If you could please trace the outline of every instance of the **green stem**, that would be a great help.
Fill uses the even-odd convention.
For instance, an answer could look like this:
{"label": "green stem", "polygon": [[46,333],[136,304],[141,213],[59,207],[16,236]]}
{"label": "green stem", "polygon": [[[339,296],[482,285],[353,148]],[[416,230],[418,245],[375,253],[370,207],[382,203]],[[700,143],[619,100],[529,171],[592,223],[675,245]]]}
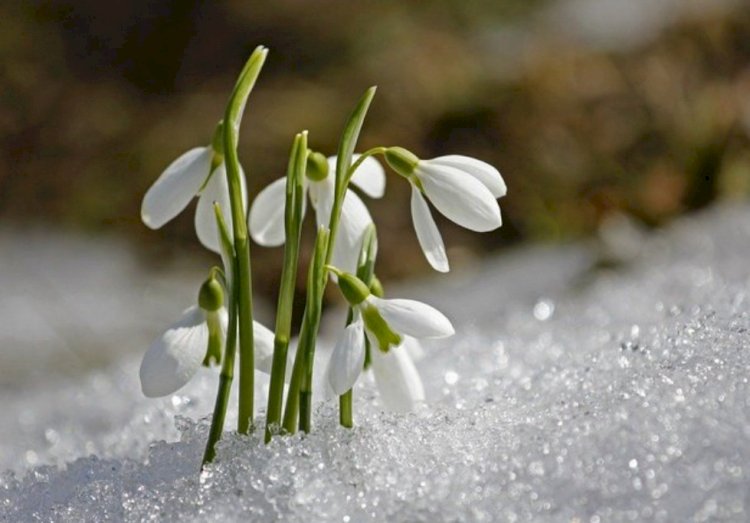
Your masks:
{"label": "green stem", "polygon": [[230,313],[226,349],[222,367],[217,395],[207,443],[203,458],[202,467],[213,460],[216,454],[215,449],[216,444],[222,436],[233,377],[236,348],[237,316],[236,311],[236,307],[232,307]]}
{"label": "green stem", "polygon": [[352,410],[353,400],[353,391],[351,389],[339,397],[340,425],[347,428],[353,428],[353,414]]}
{"label": "green stem", "polygon": [[[377,235],[375,225],[371,223],[365,232],[359,256],[356,276],[370,288],[374,275],[374,267],[378,249]],[[347,428],[353,428],[353,395],[352,388],[339,397],[340,424]],[[350,325],[354,317],[354,312],[352,308],[349,308],[347,316],[346,325]],[[365,342],[367,345],[367,338]]]}
{"label": "green stem", "polygon": [[270,441],[274,427],[280,423],[283,400],[283,390],[286,371],[288,348],[291,332],[294,292],[297,272],[302,220],[303,201],[305,197],[303,186],[307,157],[307,131],[296,135],[292,148],[287,174],[285,220],[286,241],[277,312],[272,368],[269,387],[265,439],[266,443]]}
{"label": "green stem", "polygon": [[[236,274],[236,261],[230,239],[220,207],[215,202],[214,207],[221,242],[222,250],[226,263],[231,265],[224,267],[227,272],[224,279],[224,284],[228,294],[227,305],[229,317],[226,344],[223,357],[218,390],[207,443],[202,462],[203,467],[215,458],[215,445],[222,436],[234,372],[237,336],[237,310],[235,298],[236,292],[236,279],[232,275]],[[227,285],[231,285],[232,289],[227,289]]]}
{"label": "green stem", "polygon": [[325,273],[325,265],[323,261],[326,253],[329,236],[325,228],[321,227],[318,231],[313,257],[308,271],[307,288],[307,300],[288,394],[283,423],[284,430],[290,434],[297,431],[298,416],[301,426],[307,433],[310,429],[311,407],[311,388],[314,351],[321,313],[322,293],[324,287],[321,282]]}
{"label": "green stem", "polygon": [[311,429],[312,399],[312,386],[315,348],[322,312],[322,303],[327,279],[323,253],[329,252],[331,238],[326,230],[321,227],[318,232],[318,237],[316,243],[316,249],[311,270],[311,281],[312,285],[311,296],[309,322],[305,325],[307,332],[306,343],[300,347],[304,352],[304,372],[300,388],[300,428],[308,434]]}
{"label": "green stem", "polygon": [[304,365],[302,347],[307,343],[306,338],[308,333],[304,327],[307,323],[308,312],[306,307],[304,314],[302,323],[303,327],[298,344],[297,352],[295,358],[285,406],[282,427],[285,432],[292,434],[296,432],[297,428],[299,409],[300,390],[304,372],[303,363]]}
{"label": "green stem", "polygon": [[361,154],[353,164],[350,168],[347,173],[347,186],[354,173],[360,166],[364,161],[368,157],[380,154],[384,154],[387,148],[380,146],[368,150]]}
{"label": "green stem", "polygon": [[241,171],[237,150],[240,124],[248,97],[256,81],[267,55],[267,50],[260,45],[249,58],[235,86],[225,113],[223,131],[224,153],[229,190],[234,238],[234,247],[237,260],[236,289],[239,295],[237,300],[239,329],[240,361],[238,431],[244,434],[248,433],[252,424],[254,401],[254,351],[251,272],[250,255],[246,218],[246,211],[242,196]]}

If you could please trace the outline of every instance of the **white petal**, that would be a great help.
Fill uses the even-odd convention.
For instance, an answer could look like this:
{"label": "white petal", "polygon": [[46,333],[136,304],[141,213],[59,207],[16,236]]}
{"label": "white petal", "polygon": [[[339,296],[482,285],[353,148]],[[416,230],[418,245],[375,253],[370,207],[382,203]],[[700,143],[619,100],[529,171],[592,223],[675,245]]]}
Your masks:
{"label": "white petal", "polygon": [[356,273],[358,261],[364,235],[368,225],[372,223],[372,219],[364,203],[353,191],[347,190],[342,207],[342,212],[332,258],[333,265],[346,272]]}
{"label": "white petal", "polygon": [[[218,202],[221,208],[227,228],[231,238],[233,234],[233,224],[230,199],[225,167],[223,163],[214,171],[199,197],[195,218],[195,230],[200,241],[206,248],[220,254],[220,240],[213,206],[213,202]],[[244,209],[247,205],[247,193],[244,172],[240,176]]]}
{"label": "white petal", "polygon": [[256,321],[253,322],[254,346],[255,351],[254,364],[256,369],[265,373],[270,374],[272,369],[274,346],[274,333],[269,329]]}
{"label": "white petal", "polygon": [[[330,350],[320,350],[316,349],[314,357],[314,369],[325,369],[327,372],[313,372],[313,403],[315,404],[335,398],[337,396],[331,387],[327,371],[327,367],[330,362],[331,349],[324,345],[319,348],[323,349],[327,348]],[[288,366],[287,368],[292,368]]]}
{"label": "white petal", "polygon": [[450,336],[455,332],[451,323],[440,311],[424,303],[418,301],[405,299],[384,299],[370,296],[366,299],[378,309],[384,319],[395,332],[419,338],[440,338]]}
{"label": "white petal", "polygon": [[336,394],[341,395],[351,389],[362,371],[365,359],[365,342],[362,321],[355,321],[346,328],[336,345],[330,359],[327,371],[329,383]]}
{"label": "white petal", "polygon": [[419,243],[424,253],[427,260],[434,269],[440,272],[449,272],[449,265],[443,241],[440,233],[432,217],[428,206],[419,189],[412,185],[411,206],[412,219]]}
{"label": "white petal", "polygon": [[249,228],[252,238],[260,245],[272,247],[282,245],[285,240],[285,215],[286,193],[286,178],[280,178],[263,189],[256,197],[251,207],[249,217]]}
{"label": "white petal", "polygon": [[424,348],[421,343],[417,339],[410,336],[403,336],[402,345],[413,361],[418,361],[424,358],[426,353]]}
{"label": "white petal", "polygon": [[403,346],[392,347],[386,354],[377,349],[371,350],[371,366],[382,401],[386,409],[401,413],[412,411],[425,398],[423,385],[417,370],[407,352]]}
{"label": "white petal", "polygon": [[429,163],[440,165],[444,165],[456,168],[469,174],[477,179],[490,190],[495,198],[499,198],[505,196],[507,192],[507,187],[500,173],[496,168],[489,164],[480,160],[466,156],[460,155],[447,155],[429,160]]}
{"label": "white petal", "polygon": [[168,166],[146,193],[142,202],[141,211],[142,221],[149,227],[153,229],[159,228],[172,219],[183,210],[198,192],[209,174],[213,153],[210,147],[198,147],[187,151]]}
{"label": "white petal", "polygon": [[475,178],[464,172],[452,167],[441,165],[433,165],[428,162],[420,162],[417,169],[416,173],[423,186],[425,194],[440,212],[452,221],[468,229],[479,232],[484,232],[496,229],[502,225],[499,206],[491,191]]}
{"label": "white petal", "polygon": [[308,192],[312,205],[316,212],[316,220],[318,226],[323,225],[327,227],[329,223],[329,219],[333,204],[335,187],[330,175],[325,179],[319,182],[311,181],[309,184]]}
{"label": "white petal", "polygon": [[[354,173],[350,181],[371,198],[380,198],[384,195],[386,180],[385,172],[381,164],[373,157],[369,155],[360,165]],[[353,162],[357,160],[361,155],[355,154],[353,157]],[[334,163],[334,173],[335,171],[335,157],[333,157]]]}
{"label": "white petal", "polygon": [[196,305],[186,310],[178,321],[173,324],[157,339],[153,343],[144,356],[140,368],[140,376],[142,391],[146,397],[158,397],[170,394],[184,386],[191,378],[200,366],[205,356],[208,344],[208,329],[203,312]]}
{"label": "white petal", "polygon": [[[255,369],[270,375],[273,367],[273,360],[275,333],[257,321],[253,321],[254,335],[254,348],[255,352],[254,361]],[[290,382],[293,365],[294,346],[293,348],[294,339],[288,348],[287,357],[287,362],[285,368],[285,382]]]}

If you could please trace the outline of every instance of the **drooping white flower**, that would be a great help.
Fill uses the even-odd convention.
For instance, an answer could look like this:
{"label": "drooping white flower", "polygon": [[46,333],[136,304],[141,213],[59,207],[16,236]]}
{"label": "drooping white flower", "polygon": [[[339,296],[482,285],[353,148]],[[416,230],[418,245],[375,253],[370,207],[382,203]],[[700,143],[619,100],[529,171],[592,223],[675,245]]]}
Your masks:
{"label": "drooping white flower", "polygon": [[[416,339],[404,335],[400,344],[392,346],[386,353],[378,348],[376,343],[371,343],[371,370],[383,404],[387,410],[400,413],[412,411],[425,397],[422,381],[414,364],[410,349],[415,345],[421,349]],[[363,369],[365,358],[365,328],[362,320],[358,319],[348,326],[338,341],[329,361],[326,373],[332,390],[339,396],[352,388]]]}
{"label": "drooping white flower", "polygon": [[182,387],[191,379],[203,362],[207,352],[209,339],[208,314],[217,314],[222,333],[222,340],[226,338],[226,334],[228,318],[226,309],[223,307],[216,312],[210,313],[195,305],[185,310],[179,319],[165,330],[152,344],[144,356],[140,368],[140,377],[143,394],[148,397],[159,397],[171,394]]}
{"label": "drooping white flower", "polygon": [[386,153],[386,160],[397,172],[409,180],[412,187],[411,210],[414,227],[420,244],[427,260],[433,268],[441,272],[449,272],[449,265],[443,240],[429,209],[425,197],[446,217],[461,226],[477,232],[487,232],[498,228],[503,224],[497,199],[505,195],[507,190],[504,180],[497,169],[482,161],[462,155],[449,155],[423,161],[404,149],[392,146]]}
{"label": "drooping white flower", "polygon": [[[220,252],[220,245],[212,202],[219,202],[228,230],[232,232],[232,224],[231,207],[225,166],[222,161],[212,170],[215,157],[215,152],[211,146],[190,149],[171,163],[148,190],[143,199],[141,209],[141,217],[144,224],[153,229],[158,229],[178,215],[190,202],[194,197],[198,196],[198,203],[195,216],[195,227],[198,238],[205,247],[215,252]],[[244,206],[246,207],[247,195],[244,172],[240,177]]]}
{"label": "drooping white flower", "polygon": [[[410,336],[419,339],[434,339],[448,337],[456,333],[449,319],[443,314],[432,306],[416,300],[404,299],[387,299],[369,295],[360,307],[363,311],[366,326],[368,322],[368,316],[376,311],[397,334]],[[376,335],[375,329],[367,329],[371,335]]]}
{"label": "drooping white flower", "polygon": [[423,383],[407,347],[407,339],[414,340],[405,336],[402,344],[392,348],[387,352],[376,350],[371,350],[371,367],[381,400],[386,409],[394,412],[403,413],[415,410],[418,404],[424,402],[425,396]]}
{"label": "drooping white flower", "polygon": [[[275,181],[261,191],[252,204],[249,215],[249,228],[251,236],[258,244],[271,247],[282,245],[285,241],[285,231],[284,222],[286,198],[286,177]],[[355,271],[362,239],[367,226],[372,223],[372,219],[365,205],[357,194],[348,188],[342,206],[341,217],[332,260],[335,265],[349,271]],[[308,175],[304,177],[303,186],[315,211],[317,224],[328,226],[334,198],[336,161],[336,157],[328,157],[327,167],[319,168],[312,172],[308,161]],[[352,183],[373,199],[383,197],[385,186],[385,174],[381,165],[373,157],[367,157],[352,175]],[[355,162],[359,155],[354,155]]]}
{"label": "drooping white flower", "polygon": [[[182,388],[194,376],[206,357],[209,341],[209,321],[214,321],[220,328],[221,345],[223,346],[228,326],[228,314],[223,306],[215,312],[207,311],[196,305],[185,310],[179,319],[165,330],[151,345],[142,360],[139,373],[143,394],[148,397],[159,397],[168,395]],[[273,350],[273,333],[257,321],[253,323],[255,346],[255,359],[256,369],[269,373]]]}
{"label": "drooping white flower", "polygon": [[380,388],[389,389],[384,394],[384,402],[390,408],[398,404],[408,411],[417,402],[422,400],[424,395],[421,381],[404,344],[404,336],[421,339],[447,337],[455,333],[451,322],[438,310],[419,301],[404,299],[387,299],[374,296],[360,280],[350,274],[338,273],[339,287],[354,310],[354,320],[346,329],[336,345],[329,361],[327,372],[330,385],[336,394],[343,394],[353,386],[362,371],[365,357],[365,335],[370,340],[373,369]]}
{"label": "drooping white flower", "polygon": [[332,389],[338,395],[343,394],[352,388],[364,365],[366,353],[364,327],[362,320],[358,319],[347,326],[335,346],[330,358],[327,371],[328,379]]}

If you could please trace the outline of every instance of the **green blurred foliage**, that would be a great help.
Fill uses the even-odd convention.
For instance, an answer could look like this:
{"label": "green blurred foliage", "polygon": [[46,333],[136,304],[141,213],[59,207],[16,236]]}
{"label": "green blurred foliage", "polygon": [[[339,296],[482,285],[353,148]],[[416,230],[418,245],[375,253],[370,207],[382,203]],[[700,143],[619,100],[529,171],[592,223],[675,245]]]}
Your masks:
{"label": "green blurred foliage", "polygon": [[[522,240],[567,239],[593,233],[603,218],[615,211],[628,213],[653,226],[720,198],[746,197],[750,189],[750,153],[747,148],[750,105],[750,10],[744,7],[683,17],[663,30],[657,39],[618,49],[600,49],[546,28],[539,15],[550,11],[550,1],[423,2],[326,0],[261,2],[178,0],[136,0],[129,2],[40,0],[1,3],[0,58],[4,67],[0,80],[0,215],[4,221],[35,219],[61,226],[123,233],[146,247],[150,256],[201,255],[192,230],[192,213],[185,213],[158,233],[147,230],[138,220],[141,195],[169,162],[187,148],[207,143],[244,59],[257,44],[270,46],[269,60],[248,109],[240,150],[252,194],[283,173],[294,132],[309,128],[311,145],[325,154],[333,154],[344,119],[365,87],[376,83],[380,87],[363,134],[361,149],[376,145],[402,145],[425,157],[454,153],[472,155],[496,165],[506,177],[510,195],[501,201],[505,224],[500,231],[483,235],[470,234],[438,216],[454,267],[477,254]],[[387,200],[369,205],[380,230],[382,275],[400,277],[427,270],[410,225],[407,185],[390,176]],[[262,292],[273,293],[277,286],[281,249],[254,248],[256,280]]]}

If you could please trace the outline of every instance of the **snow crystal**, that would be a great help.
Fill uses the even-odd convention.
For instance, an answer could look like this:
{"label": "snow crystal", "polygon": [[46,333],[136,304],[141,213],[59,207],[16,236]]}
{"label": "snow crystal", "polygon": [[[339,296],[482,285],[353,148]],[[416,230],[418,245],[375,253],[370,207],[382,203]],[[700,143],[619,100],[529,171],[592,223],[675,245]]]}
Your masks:
{"label": "snow crystal", "polygon": [[355,429],[338,428],[335,403],[319,403],[311,435],[277,438],[266,447],[259,433],[241,437],[228,432],[219,447],[216,463],[199,472],[216,381],[210,370],[173,397],[155,401],[139,397],[135,361],[130,357],[74,383],[55,382],[6,397],[5,419],[19,420],[0,441],[3,473],[0,477],[0,521],[162,520],[167,521],[395,521],[744,521],[750,518],[750,389],[747,370],[750,366],[750,208],[722,208],[685,220],[645,241],[640,255],[616,271],[596,269],[590,247],[527,250],[487,264],[484,268],[412,289],[456,319],[457,336],[428,346],[418,366],[425,382],[427,404],[412,415],[382,413],[373,384],[367,381],[355,389]]}

